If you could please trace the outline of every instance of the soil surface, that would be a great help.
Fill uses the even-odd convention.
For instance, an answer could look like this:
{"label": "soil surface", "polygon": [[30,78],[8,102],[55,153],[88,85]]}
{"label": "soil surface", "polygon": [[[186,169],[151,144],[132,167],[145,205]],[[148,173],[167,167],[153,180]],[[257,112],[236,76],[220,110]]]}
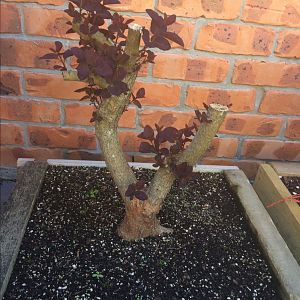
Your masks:
{"label": "soil surface", "polygon": [[[288,176],[290,177],[282,177],[282,180],[285,185],[288,189],[290,191],[291,195],[295,195],[300,194],[300,177],[292,177]],[[298,204],[299,205],[300,205],[299,201]],[[300,200],[299,198],[298,200]]]}
{"label": "soil surface", "polygon": [[[281,299],[276,289],[277,285],[250,229],[233,193],[222,174],[202,173],[182,187],[175,183],[164,205],[160,215],[162,225],[174,228],[174,233],[168,236],[148,238],[135,242],[126,242],[116,235],[117,224],[121,222],[124,213],[124,209],[116,188],[107,170],[97,168],[49,167],[25,234],[13,273],[6,292],[4,299],[65,299],[131,299],[135,300],[160,299]],[[139,171],[138,176],[147,180],[153,175],[152,171]]]}

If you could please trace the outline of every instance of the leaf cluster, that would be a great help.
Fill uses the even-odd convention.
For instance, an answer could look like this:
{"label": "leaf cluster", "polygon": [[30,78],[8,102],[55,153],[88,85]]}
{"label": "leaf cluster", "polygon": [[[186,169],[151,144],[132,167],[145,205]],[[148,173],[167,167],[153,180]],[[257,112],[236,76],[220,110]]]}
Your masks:
{"label": "leaf cluster", "polygon": [[144,201],[148,199],[148,197],[145,191],[143,190],[145,186],[145,181],[141,180],[140,180],[135,183],[130,184],[125,194],[125,196],[130,198],[130,200],[133,200],[135,198],[140,199],[138,200]]}
{"label": "leaf cluster", "polygon": [[[141,142],[139,149],[140,153],[154,153],[156,162],[153,166],[156,167],[164,167],[168,164],[181,183],[183,183],[192,176],[192,167],[187,164],[186,162],[178,164],[177,161],[177,156],[185,150],[187,145],[190,143],[198,130],[198,126],[195,122],[190,126],[186,124],[184,128],[180,129],[176,129],[175,127],[165,127],[155,124],[155,130],[148,125],[145,126],[143,132],[138,135],[139,138],[146,140],[146,141]],[[201,112],[195,109],[195,113],[198,123],[209,123],[212,121],[208,119],[207,112]],[[204,104],[207,109],[209,107],[205,104]]]}
{"label": "leaf cluster", "polygon": [[[151,23],[150,30],[143,28],[142,33],[142,38],[144,42],[144,46],[140,51],[135,63],[132,68],[128,68],[130,58],[125,51],[128,34],[129,24],[133,22],[133,19],[126,19],[121,15],[116,12],[112,13],[107,5],[116,4],[121,3],[117,0],[69,0],[68,8],[65,11],[73,20],[66,23],[71,26],[67,33],[74,33],[75,31],[80,34],[79,46],[62,51],[63,46],[61,42],[55,42],[56,48],[41,58],[46,59],[59,59],[62,65],[55,66],[55,70],[66,71],[67,59],[72,57],[76,62],[76,69],[78,77],[81,81],[87,82],[87,87],[75,91],[86,93],[80,100],[90,100],[97,108],[106,99],[129,92],[129,88],[125,79],[128,73],[137,72],[144,63],[154,63],[155,54],[149,49],[157,47],[162,50],[167,50],[171,48],[169,40],[183,46],[183,41],[177,34],[168,30],[168,26],[172,25],[177,20],[175,15],[167,16],[165,13],[163,17],[151,9],[145,10],[151,18]],[[137,98],[144,98],[144,94],[141,89],[136,95],[131,94],[132,99],[131,102],[140,108],[141,105]],[[95,77],[100,78],[103,83],[102,85],[95,81]],[[95,38],[96,35],[101,36],[101,40]]]}

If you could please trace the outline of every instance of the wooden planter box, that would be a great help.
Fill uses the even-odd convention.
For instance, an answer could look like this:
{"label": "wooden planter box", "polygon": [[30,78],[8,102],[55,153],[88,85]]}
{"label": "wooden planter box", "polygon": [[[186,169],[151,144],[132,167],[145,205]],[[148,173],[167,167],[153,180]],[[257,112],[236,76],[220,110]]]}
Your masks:
{"label": "wooden planter box", "polygon": [[291,194],[278,176],[287,176],[300,177],[300,163],[274,163],[270,164],[262,164],[259,168],[254,184],[254,188],[272,219],[278,230],[282,236],[300,266],[300,207],[297,203],[290,201],[283,202],[268,208],[267,206],[286,197],[291,197]]}
{"label": "wooden planter box", "polygon": [[[195,172],[223,172],[232,188],[238,197],[250,225],[258,240],[279,283],[279,289],[282,295],[283,299],[300,299],[300,287],[299,283],[300,273],[300,268],[292,254],[268,214],[244,173],[236,167],[196,166]],[[41,163],[26,159],[19,160],[18,166],[23,166],[18,169],[18,184],[13,196],[12,205],[2,220],[0,232],[1,239],[0,243],[1,251],[1,287],[0,300],[4,294],[7,285],[15,263],[21,242],[36,198],[39,192],[47,166],[48,165],[81,166],[88,166],[105,167],[105,162],[85,161],[49,160],[45,163]],[[142,167],[148,169],[153,168],[151,164],[130,163],[134,167]]]}

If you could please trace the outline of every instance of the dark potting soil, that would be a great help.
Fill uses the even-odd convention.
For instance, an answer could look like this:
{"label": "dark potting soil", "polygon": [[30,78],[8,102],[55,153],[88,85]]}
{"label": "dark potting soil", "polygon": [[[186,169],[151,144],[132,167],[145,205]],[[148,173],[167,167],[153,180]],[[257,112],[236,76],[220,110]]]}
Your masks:
{"label": "dark potting soil", "polygon": [[[246,220],[223,174],[201,174],[181,188],[176,182],[166,200],[160,215],[161,224],[174,229],[174,233],[170,235],[143,239],[136,242],[128,242],[120,239],[116,234],[117,224],[121,222],[124,212],[123,206],[114,183],[106,169],[93,168],[49,167],[39,196],[36,203],[23,240],[14,270],[5,295],[5,299],[82,299],[131,299],[135,300],[150,299],[280,299],[274,279],[253,235],[247,225]],[[149,180],[153,175],[152,171],[138,171],[138,176]]]}
{"label": "dark potting soil", "polygon": [[[288,176],[290,177],[282,177],[282,180],[285,185],[288,189],[290,191],[291,195],[295,195],[300,194],[300,177],[294,177]],[[298,205],[300,206],[300,204],[298,201]]]}

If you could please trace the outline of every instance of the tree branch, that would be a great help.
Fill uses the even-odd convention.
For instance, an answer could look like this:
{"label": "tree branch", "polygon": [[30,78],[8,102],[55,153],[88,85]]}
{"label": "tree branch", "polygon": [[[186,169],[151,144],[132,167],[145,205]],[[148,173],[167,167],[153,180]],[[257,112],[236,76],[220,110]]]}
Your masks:
{"label": "tree branch", "polygon": [[[129,185],[136,182],[136,178],[132,170],[128,164],[125,157],[117,135],[117,129],[119,120],[130,100],[130,92],[118,96],[112,97],[102,102],[97,112],[101,118],[100,120],[96,120],[95,127],[98,140],[108,168],[113,178],[124,201],[127,200],[125,193]],[[137,70],[135,70],[135,66],[139,53],[139,49],[141,34],[141,25],[130,26],[125,49],[126,54],[130,57],[125,67],[128,73],[123,81],[128,85],[129,91],[131,91],[132,88],[137,76]]]}
{"label": "tree branch", "polygon": [[[185,162],[189,165],[194,166],[197,162],[205,153],[208,149],[213,139],[221,126],[228,111],[228,107],[218,104],[210,104],[208,110],[208,118],[213,122],[202,124],[188,148],[176,157],[176,160],[178,164]],[[169,192],[174,181],[175,177],[169,166],[165,166],[167,167],[160,168],[156,173],[149,187],[148,192],[148,196],[150,201],[155,205],[161,205],[163,201]]]}
{"label": "tree branch", "polygon": [[[83,34],[80,30],[80,25],[83,23],[73,23],[72,25],[72,29],[77,33],[79,34],[82,40],[86,40],[88,41],[92,40],[95,42],[96,46],[106,44],[112,46],[114,45],[112,41],[111,40],[106,38],[104,34],[100,32],[96,32],[96,33],[91,35],[87,35]],[[90,27],[91,27],[90,23],[89,26]]]}
{"label": "tree branch", "polygon": [[[77,71],[69,70],[67,71],[63,71],[63,79],[66,81],[81,81],[83,80],[80,80],[77,74]],[[104,88],[108,87],[108,84],[104,78],[98,76],[92,75],[90,75],[90,78],[92,78],[95,84],[102,88]],[[83,81],[85,82],[88,82],[88,80]]]}

